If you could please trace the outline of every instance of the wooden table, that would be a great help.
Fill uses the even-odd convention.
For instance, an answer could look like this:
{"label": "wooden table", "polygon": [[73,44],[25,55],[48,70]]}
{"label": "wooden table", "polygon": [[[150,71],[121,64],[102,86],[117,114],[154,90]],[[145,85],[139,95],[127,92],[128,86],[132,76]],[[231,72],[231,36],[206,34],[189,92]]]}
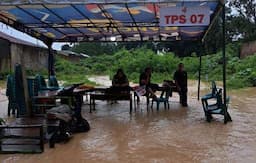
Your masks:
{"label": "wooden table", "polygon": [[[2,132],[0,140],[0,153],[42,153],[44,150],[44,140],[48,138],[50,147],[54,147],[55,142],[52,136],[49,135],[53,135],[58,132],[60,124],[59,120],[48,120],[44,117],[24,117],[22,118],[17,118],[13,121],[4,126],[0,126],[0,132]],[[45,136],[48,135],[47,137]]]}
{"label": "wooden table", "polygon": [[56,100],[59,99],[67,99],[69,101],[68,104],[71,108],[72,105],[72,101],[71,96],[66,96],[58,95],[59,91],[57,90],[52,91],[48,90],[44,90],[46,91],[40,91],[37,96],[32,97],[32,107],[40,107],[38,108],[43,109],[43,114],[45,110],[45,109],[53,107],[57,106],[56,105]]}
{"label": "wooden table", "polygon": [[110,87],[100,86],[95,86],[97,87],[87,88],[78,88],[80,87],[75,88],[73,92],[76,93],[81,93],[82,94],[90,92],[106,92],[106,90]]}
{"label": "wooden table", "polygon": [[113,101],[117,100],[119,101],[126,100],[130,102],[130,113],[132,113],[132,94],[130,93],[124,93],[112,94],[104,93],[92,92],[90,95],[90,114],[92,111],[92,107],[94,111],[95,109],[95,100],[108,100]]}
{"label": "wooden table", "polygon": [[78,93],[86,96],[86,101],[88,101],[88,97],[90,93],[95,92],[105,93],[106,91],[109,87],[101,86],[95,86],[97,87],[85,88],[78,88],[80,87],[75,88],[73,92],[76,93]]}

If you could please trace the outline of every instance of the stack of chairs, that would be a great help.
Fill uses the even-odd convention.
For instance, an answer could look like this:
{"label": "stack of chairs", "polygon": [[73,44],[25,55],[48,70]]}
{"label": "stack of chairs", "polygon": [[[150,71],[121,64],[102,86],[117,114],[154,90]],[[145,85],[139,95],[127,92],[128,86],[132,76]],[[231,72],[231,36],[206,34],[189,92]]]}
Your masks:
{"label": "stack of chairs", "polygon": [[[216,84],[213,80],[212,83],[212,92],[208,94],[207,94],[201,98],[202,103],[204,112],[205,114],[206,119],[209,123],[213,119],[212,115],[215,114],[223,115],[224,117],[224,123],[231,122],[232,120],[230,115],[228,111],[228,106],[230,99],[228,96],[226,99],[226,106],[225,103],[224,104],[222,94],[222,90],[221,88],[217,88]],[[208,103],[210,103],[210,100],[215,101],[211,104]]]}
{"label": "stack of chairs", "polygon": [[55,76],[50,76],[48,83],[49,83],[47,87],[47,84],[44,77],[41,75],[36,75],[35,79],[37,83],[38,89],[38,91],[49,90],[57,90],[61,88],[59,86],[57,80]]}
{"label": "stack of chairs", "polygon": [[44,91],[55,91],[60,89],[59,85],[55,76],[50,76],[48,81],[48,85],[43,76],[38,74],[39,75],[36,75],[34,79],[32,84],[30,84],[31,87],[29,88],[32,101],[33,112],[34,111],[36,113],[41,113],[42,111],[41,109],[44,108],[43,110],[46,108],[50,108],[56,105],[56,103],[55,99],[47,99],[47,103],[49,103],[49,106],[39,106],[35,103],[38,103],[36,98],[32,98],[37,95],[38,95],[39,92]]}
{"label": "stack of chairs", "polygon": [[[48,135],[51,133],[59,132],[60,125],[58,120],[47,120],[47,124],[45,121],[45,117],[36,115],[32,118],[27,116],[23,110],[26,110],[25,106],[24,106],[19,103],[22,99],[20,95],[19,91],[22,87],[22,83],[20,81],[18,74],[15,73],[15,75],[7,75],[7,87],[6,94],[9,100],[8,109],[8,116],[12,113],[14,114],[17,109],[17,117],[22,117],[14,120],[14,122],[18,122],[22,119],[28,122],[24,124],[22,123],[14,123],[2,124],[2,120],[0,118],[0,153],[41,153],[44,151],[44,147],[45,131]],[[28,84],[28,89],[30,97],[32,100],[32,107],[33,105],[33,97],[37,95],[38,91],[43,90],[55,90],[59,89],[58,83],[55,77],[51,77],[50,82],[50,87],[48,87],[42,75],[38,75],[34,78],[27,78]],[[49,136],[47,138],[50,142],[51,147],[54,147],[55,140],[52,140],[52,136],[49,138]],[[30,123],[35,120],[35,124]],[[30,131],[35,131],[35,135]],[[37,122],[38,118],[40,120]],[[40,119],[42,119],[42,123]]]}
{"label": "stack of chairs", "polygon": [[54,88],[52,87],[59,88],[60,88],[58,82],[56,78],[56,76],[52,76],[52,74],[49,78],[48,82],[48,86]]}

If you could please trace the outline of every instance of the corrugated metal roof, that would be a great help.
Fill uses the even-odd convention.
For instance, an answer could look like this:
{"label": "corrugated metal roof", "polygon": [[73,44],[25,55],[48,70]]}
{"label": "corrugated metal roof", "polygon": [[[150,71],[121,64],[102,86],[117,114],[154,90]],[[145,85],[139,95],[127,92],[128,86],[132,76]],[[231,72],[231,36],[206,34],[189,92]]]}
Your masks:
{"label": "corrugated metal roof", "polygon": [[45,48],[45,49],[47,48],[40,45],[30,42],[17,38],[16,38],[5,33],[0,31],[0,39],[3,39],[8,41],[12,43],[24,45],[29,46],[41,48]]}

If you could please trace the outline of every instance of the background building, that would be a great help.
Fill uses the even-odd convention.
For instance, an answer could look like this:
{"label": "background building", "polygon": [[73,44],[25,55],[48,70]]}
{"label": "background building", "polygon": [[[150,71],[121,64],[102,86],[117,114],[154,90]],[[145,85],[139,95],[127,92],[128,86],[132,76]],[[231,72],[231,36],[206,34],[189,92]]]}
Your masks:
{"label": "background building", "polygon": [[23,63],[26,69],[32,69],[36,71],[38,70],[47,69],[48,61],[48,49],[45,47],[19,39],[15,38],[4,33],[0,32],[0,74],[8,73],[12,71],[13,71],[14,67],[16,63]]}

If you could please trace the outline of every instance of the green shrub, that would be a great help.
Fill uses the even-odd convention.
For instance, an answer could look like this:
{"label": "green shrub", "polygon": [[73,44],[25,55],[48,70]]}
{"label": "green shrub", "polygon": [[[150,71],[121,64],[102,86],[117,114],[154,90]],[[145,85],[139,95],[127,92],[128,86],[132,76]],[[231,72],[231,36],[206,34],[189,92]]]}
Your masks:
{"label": "green shrub", "polygon": [[[140,73],[148,66],[153,67],[152,82],[161,83],[165,79],[172,79],[177,66],[180,62],[184,63],[190,79],[198,79],[199,58],[194,55],[191,57],[181,58],[177,57],[171,52],[161,55],[155,54],[152,50],[142,47],[129,50],[123,48],[112,55],[103,55],[87,58],[78,63],[72,63],[61,58],[57,58],[56,67],[56,71],[60,78],[69,82],[83,81],[88,82],[86,76],[91,75],[110,75],[112,78],[118,68],[122,68],[127,75],[130,81],[138,82]],[[239,50],[239,44],[230,44],[226,46],[227,64],[227,84],[228,88],[240,88],[254,85],[256,81],[256,56],[251,56],[241,60],[238,58]],[[207,80],[222,80],[222,67],[223,69],[222,60],[222,52],[220,52],[202,57],[202,79],[206,80],[205,76],[209,76]]]}

